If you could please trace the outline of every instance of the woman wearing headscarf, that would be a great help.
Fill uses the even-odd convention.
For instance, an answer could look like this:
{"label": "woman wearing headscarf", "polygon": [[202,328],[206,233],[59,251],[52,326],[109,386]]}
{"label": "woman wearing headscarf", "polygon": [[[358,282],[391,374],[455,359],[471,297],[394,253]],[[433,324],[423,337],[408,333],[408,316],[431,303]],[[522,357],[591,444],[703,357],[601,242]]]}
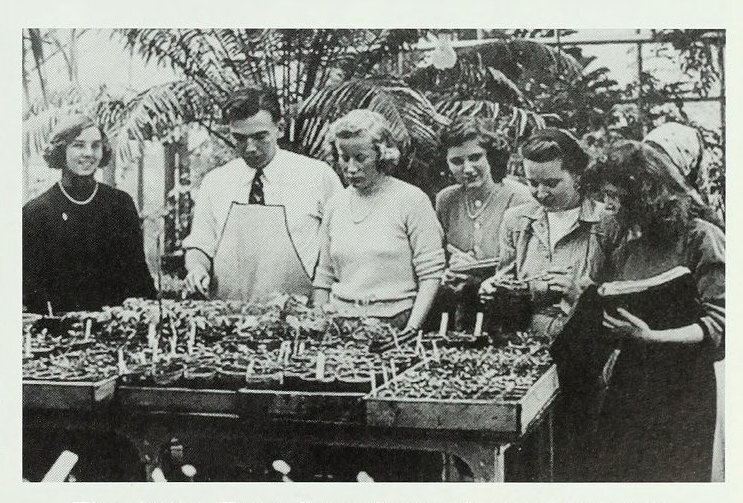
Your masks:
{"label": "woman wearing headscarf", "polygon": [[688,194],[691,199],[691,210],[693,215],[714,224],[724,230],[724,221],[709,205],[698,189],[698,181],[704,155],[704,146],[702,136],[697,128],[673,122],[667,122],[650,131],[643,140],[645,144],[668,158],[669,163],[664,163],[669,169],[669,174],[674,182]]}
{"label": "woman wearing headscarf", "polygon": [[110,161],[111,151],[105,132],[91,119],[84,116],[74,116],[60,123],[54,131],[44,157],[50,167],[61,170],[61,179],[45,192],[23,206],[23,304],[31,312],[46,312],[48,304],[60,312],[100,309],[103,305],[119,304],[128,297],[155,297],[156,291],[144,257],[143,238],[138,214],[132,199],[127,193],[96,181],[95,172]]}

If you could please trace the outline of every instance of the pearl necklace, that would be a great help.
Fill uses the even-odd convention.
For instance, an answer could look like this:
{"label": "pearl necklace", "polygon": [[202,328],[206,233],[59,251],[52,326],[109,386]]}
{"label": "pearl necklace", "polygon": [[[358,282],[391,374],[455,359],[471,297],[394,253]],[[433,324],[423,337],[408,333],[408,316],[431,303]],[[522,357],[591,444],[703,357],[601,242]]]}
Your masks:
{"label": "pearl necklace", "polygon": [[487,206],[494,197],[495,191],[491,191],[487,198],[485,200],[478,208],[475,203],[476,208],[473,212],[470,207],[470,203],[465,191],[465,201],[466,211],[469,218],[473,220],[477,219],[483,212]]}
{"label": "pearl necklace", "polygon": [[66,198],[71,202],[78,205],[85,205],[91,202],[97,193],[98,189],[98,182],[96,182],[92,193],[88,198],[82,201],[75,199],[66,192],[61,181],[57,181],[58,185],[61,191]]}

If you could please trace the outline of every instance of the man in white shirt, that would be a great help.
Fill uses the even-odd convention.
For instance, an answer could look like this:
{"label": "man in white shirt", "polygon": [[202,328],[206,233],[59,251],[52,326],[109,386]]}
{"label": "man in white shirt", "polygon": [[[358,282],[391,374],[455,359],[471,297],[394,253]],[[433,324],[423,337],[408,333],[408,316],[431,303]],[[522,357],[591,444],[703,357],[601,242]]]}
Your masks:
{"label": "man in white shirt", "polygon": [[277,293],[311,295],[311,283],[319,254],[318,233],[325,203],[329,197],[342,188],[339,178],[327,163],[277,148],[277,142],[283,133],[284,125],[278,100],[274,92],[256,88],[248,88],[234,94],[227,103],[225,116],[236,145],[237,158],[207,174],[202,181],[195,204],[191,233],[185,240],[187,277],[186,284],[189,291],[215,298],[260,302]]}

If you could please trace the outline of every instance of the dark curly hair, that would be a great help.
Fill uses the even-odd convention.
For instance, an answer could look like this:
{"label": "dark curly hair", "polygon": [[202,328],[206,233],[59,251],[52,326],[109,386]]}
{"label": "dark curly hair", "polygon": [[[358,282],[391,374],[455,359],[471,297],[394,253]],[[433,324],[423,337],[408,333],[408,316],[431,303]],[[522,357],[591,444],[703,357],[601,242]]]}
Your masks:
{"label": "dark curly hair", "polygon": [[106,166],[110,161],[112,154],[112,150],[107,136],[101,127],[90,117],[83,115],[76,115],[62,120],[55,128],[50,136],[50,140],[48,145],[43,152],[43,157],[50,168],[57,169],[63,169],[66,165],[66,149],[84,130],[93,127],[97,128],[101,134],[102,144],[102,157],[98,167]]}
{"label": "dark curly hair", "polygon": [[492,177],[495,182],[499,182],[505,178],[508,168],[508,162],[511,155],[511,149],[505,136],[495,132],[485,120],[474,117],[461,116],[454,119],[451,124],[442,130],[439,136],[439,141],[441,149],[441,157],[446,160],[446,154],[449,148],[460,146],[468,141],[475,140],[485,150]]}
{"label": "dark curly hair", "polygon": [[621,208],[618,217],[626,226],[638,224],[650,240],[667,240],[679,235],[686,227],[691,217],[691,196],[671,177],[671,166],[666,165],[670,160],[655,149],[640,142],[626,140],[617,143],[610,148],[605,156],[597,160],[591,168],[589,176],[591,186],[597,189],[605,183],[609,183],[623,190],[626,195],[620,199]]}

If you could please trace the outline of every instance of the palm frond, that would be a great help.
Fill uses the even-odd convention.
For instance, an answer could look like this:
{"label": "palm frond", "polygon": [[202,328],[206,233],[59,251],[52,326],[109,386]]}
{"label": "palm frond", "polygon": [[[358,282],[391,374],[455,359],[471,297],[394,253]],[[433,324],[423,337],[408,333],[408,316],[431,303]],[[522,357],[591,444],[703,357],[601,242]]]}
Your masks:
{"label": "palm frond", "polygon": [[51,132],[57,123],[61,120],[72,115],[82,114],[97,118],[97,109],[100,103],[109,101],[111,99],[106,88],[94,89],[81,88],[75,85],[56,90],[48,95],[46,99],[42,97],[29,105],[23,119],[22,126],[24,141],[28,147],[28,153],[34,155],[42,152],[46,146]]}
{"label": "palm frond", "polygon": [[543,79],[549,79],[561,75],[569,79],[579,77],[583,68],[576,59],[561,49],[532,40],[516,38],[511,40],[499,41],[473,47],[458,49],[458,56],[464,59],[478,59],[486,66],[495,68],[502,71],[509,79],[517,81],[528,75],[541,75]]}
{"label": "palm frond", "polygon": [[276,89],[285,107],[293,107],[325,84],[329,68],[342,67],[349,77],[359,72],[364,75],[384,58],[395,54],[417,39],[417,30],[283,29],[253,30],[239,29],[125,29],[116,31],[126,45],[145,59],[173,69],[192,79],[207,91],[210,87],[223,95],[240,86],[250,83],[263,85]]}
{"label": "palm frond", "polygon": [[582,66],[574,57],[565,52],[532,40],[513,39],[493,41],[483,45],[455,49],[458,57],[454,67],[446,70],[438,70],[431,66],[416,69],[405,76],[405,80],[412,87],[420,90],[435,103],[444,99],[453,100],[482,100],[529,108],[533,107],[522,90],[527,82],[536,78],[539,82],[549,82],[559,79],[574,80],[580,78]]}
{"label": "palm frond", "polygon": [[438,112],[451,120],[458,116],[478,117],[490,121],[492,128],[506,136],[514,147],[534,130],[544,128],[546,124],[545,117],[539,114],[521,107],[484,100],[467,100],[445,99],[436,103],[435,107]]}
{"label": "palm frond", "polygon": [[603,66],[594,70],[584,72],[577,78],[559,78],[550,83],[534,82],[528,88],[527,93],[534,110],[565,128],[570,130],[579,137],[597,128],[602,124],[610,124],[615,120],[613,112],[621,96],[622,91],[615,80],[610,77],[610,71]]}
{"label": "palm frond", "polygon": [[426,95],[434,102],[443,99],[469,100],[473,99],[520,105],[524,105],[524,97],[520,87],[503,72],[495,67],[486,65],[479,57],[458,59],[453,68],[444,70],[439,70],[431,66],[417,69],[406,76],[405,80],[411,87],[425,91]]}
{"label": "palm frond", "polygon": [[436,144],[436,129],[446,122],[436,111],[433,106],[423,95],[407,86],[404,82],[396,78],[387,76],[367,79],[353,79],[332,87],[325,88],[314,94],[299,107],[300,141],[303,150],[310,155],[321,155],[324,141],[324,134],[329,124],[352,109],[366,108],[379,112],[387,118],[391,125],[393,134],[404,153],[419,144],[432,145]]}
{"label": "palm frond", "polygon": [[518,102],[523,102],[524,98],[523,94],[519,87],[501,71],[492,67],[487,67],[487,71],[490,77],[492,84],[499,87],[514,96]]}
{"label": "palm frond", "polygon": [[224,62],[235,55],[226,52],[218,35],[225,32],[208,31],[197,29],[114,29],[114,35],[123,38],[125,46],[139,54],[146,62],[155,61],[158,65],[170,68],[178,72],[184,77],[191,79],[209,93],[216,93],[216,97],[225,97],[233,89],[241,84],[240,76],[224,66]]}
{"label": "palm frond", "polygon": [[46,87],[46,77],[43,65],[45,59],[43,45],[43,36],[40,29],[36,28],[31,28],[24,30],[29,42],[30,48],[34,59],[36,72],[38,77],[42,98],[46,101],[48,97]]}
{"label": "palm frond", "polygon": [[209,121],[215,114],[215,105],[211,96],[204,93],[202,88],[189,79],[167,83],[149,89],[125,101],[118,100],[99,105],[98,116],[105,121],[105,125],[116,138],[117,156],[126,161],[134,159],[136,155],[130,148],[130,140],[144,141],[156,137],[162,137],[177,126],[195,122]]}

